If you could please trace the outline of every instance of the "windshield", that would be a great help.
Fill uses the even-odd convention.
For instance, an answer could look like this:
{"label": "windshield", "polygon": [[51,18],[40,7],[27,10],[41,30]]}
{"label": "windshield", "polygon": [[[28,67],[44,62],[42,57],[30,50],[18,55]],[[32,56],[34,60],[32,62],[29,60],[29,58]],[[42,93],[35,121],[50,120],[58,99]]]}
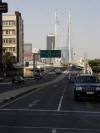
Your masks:
{"label": "windshield", "polygon": [[99,83],[99,81],[96,77],[90,76],[79,76],[77,79],[77,83]]}

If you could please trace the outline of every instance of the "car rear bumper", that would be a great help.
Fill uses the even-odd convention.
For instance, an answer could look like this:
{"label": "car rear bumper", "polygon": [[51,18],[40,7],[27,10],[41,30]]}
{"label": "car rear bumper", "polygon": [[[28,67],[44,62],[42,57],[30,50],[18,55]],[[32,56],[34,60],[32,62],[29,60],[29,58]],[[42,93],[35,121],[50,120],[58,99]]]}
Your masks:
{"label": "car rear bumper", "polygon": [[83,92],[79,91],[75,91],[74,94],[75,96],[82,97],[100,97],[100,91],[89,91]]}

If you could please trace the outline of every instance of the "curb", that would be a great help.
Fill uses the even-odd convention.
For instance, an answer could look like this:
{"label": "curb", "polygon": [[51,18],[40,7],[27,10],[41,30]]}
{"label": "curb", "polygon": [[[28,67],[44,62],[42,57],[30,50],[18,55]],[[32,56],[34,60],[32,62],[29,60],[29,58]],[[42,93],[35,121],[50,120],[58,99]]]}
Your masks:
{"label": "curb", "polygon": [[36,90],[38,88],[35,88],[28,90],[24,92],[23,92],[11,97],[7,97],[7,98],[1,101],[0,102],[0,106],[2,106],[2,105],[7,103],[20,97],[23,96],[28,93]]}
{"label": "curb", "polygon": [[[55,81],[50,82],[52,81],[48,82],[50,83],[45,83],[45,85],[41,84],[37,86],[32,87],[32,85],[28,91],[28,89],[22,92],[17,92],[19,93],[14,95],[16,96],[10,96],[6,98],[2,99],[1,98],[0,105],[1,106],[3,106],[3,104],[5,104],[20,97],[23,96],[28,93],[34,91],[39,88],[44,86],[48,86],[49,84],[56,83],[57,81],[57,80]],[[61,75],[59,79],[58,77],[58,80],[59,82],[60,78],[62,78]],[[0,107],[1,108],[3,107]]]}

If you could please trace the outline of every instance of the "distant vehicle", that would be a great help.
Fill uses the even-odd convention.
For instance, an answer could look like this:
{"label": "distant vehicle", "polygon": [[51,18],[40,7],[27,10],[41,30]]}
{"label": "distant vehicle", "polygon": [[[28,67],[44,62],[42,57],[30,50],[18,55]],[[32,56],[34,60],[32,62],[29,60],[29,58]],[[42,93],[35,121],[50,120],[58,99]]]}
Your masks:
{"label": "distant vehicle", "polygon": [[69,83],[75,83],[76,79],[76,74],[72,73],[69,73],[68,76]]}
{"label": "distant vehicle", "polygon": [[81,75],[77,76],[75,85],[74,90],[74,96],[75,100],[77,100],[82,97],[100,97],[100,82],[98,78],[96,76],[88,74],[79,74]]}
{"label": "distant vehicle", "polygon": [[78,67],[77,65],[76,70],[83,70],[83,67],[79,66]]}
{"label": "distant vehicle", "polygon": [[17,75],[15,76],[14,76],[12,80],[12,84],[14,84],[23,83],[24,85],[24,78],[21,76]]}
{"label": "distant vehicle", "polygon": [[62,69],[59,68],[55,69],[56,74],[61,74],[61,70]]}
{"label": "distant vehicle", "polygon": [[41,79],[43,76],[43,72],[45,72],[38,69],[37,68],[34,72],[34,78],[37,79]]}
{"label": "distant vehicle", "polygon": [[2,77],[0,77],[0,82],[3,82],[4,78]]}

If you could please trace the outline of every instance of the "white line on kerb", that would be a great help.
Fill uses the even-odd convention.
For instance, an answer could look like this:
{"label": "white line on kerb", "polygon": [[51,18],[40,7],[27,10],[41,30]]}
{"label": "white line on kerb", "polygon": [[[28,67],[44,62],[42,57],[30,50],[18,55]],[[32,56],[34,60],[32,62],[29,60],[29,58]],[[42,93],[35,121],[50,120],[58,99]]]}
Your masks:
{"label": "white line on kerb", "polygon": [[62,95],[60,99],[60,100],[57,111],[60,111],[63,99],[65,91],[66,88],[64,88]]}

